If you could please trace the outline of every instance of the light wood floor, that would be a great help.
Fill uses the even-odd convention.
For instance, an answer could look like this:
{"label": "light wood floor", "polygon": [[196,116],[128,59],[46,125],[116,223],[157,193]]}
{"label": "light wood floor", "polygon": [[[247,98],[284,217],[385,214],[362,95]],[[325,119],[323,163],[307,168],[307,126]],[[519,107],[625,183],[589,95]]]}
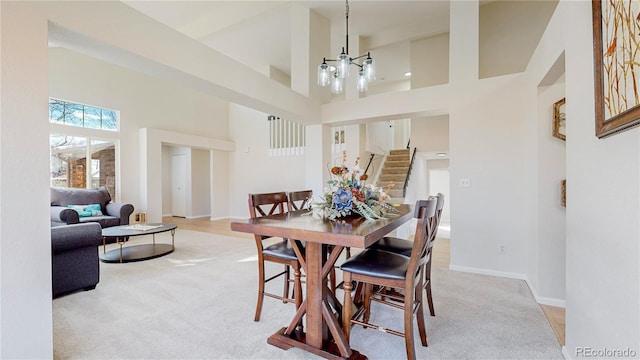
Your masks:
{"label": "light wood floor", "polygon": [[[236,232],[230,230],[230,222],[235,221],[241,221],[243,220],[227,219],[211,221],[207,218],[193,219],[189,219],[174,217],[164,217],[163,222],[177,224],[180,229],[212,233],[229,236],[253,238],[251,234]],[[540,305],[552,328],[560,344],[565,346],[565,309],[546,305]],[[432,266],[442,268],[448,269],[449,265],[450,249],[450,244],[449,239],[438,239],[435,244],[433,253]]]}

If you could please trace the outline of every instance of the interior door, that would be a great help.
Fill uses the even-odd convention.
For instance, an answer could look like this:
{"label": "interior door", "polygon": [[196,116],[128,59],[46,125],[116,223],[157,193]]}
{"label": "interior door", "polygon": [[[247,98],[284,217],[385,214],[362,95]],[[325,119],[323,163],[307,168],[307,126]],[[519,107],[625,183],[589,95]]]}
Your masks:
{"label": "interior door", "polygon": [[186,217],[186,156],[183,154],[172,156],[172,165],[171,169],[172,179],[172,215],[179,217]]}

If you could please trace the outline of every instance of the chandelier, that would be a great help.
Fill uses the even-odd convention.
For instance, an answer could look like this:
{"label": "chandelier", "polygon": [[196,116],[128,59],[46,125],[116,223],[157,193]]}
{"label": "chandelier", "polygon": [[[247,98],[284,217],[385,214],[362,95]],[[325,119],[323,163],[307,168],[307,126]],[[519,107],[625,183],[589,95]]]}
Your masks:
{"label": "chandelier", "polygon": [[[324,87],[330,84],[332,93],[339,94],[343,92],[344,84],[344,79],[348,77],[350,65],[354,65],[358,67],[357,89],[361,92],[367,91],[369,83],[375,80],[376,76],[375,71],[375,61],[371,58],[370,53],[353,58],[349,56],[349,38],[348,31],[349,9],[348,0],[346,0],[346,10],[345,14],[346,24],[346,38],[345,45],[336,59],[331,59],[323,58],[323,62],[318,66],[318,85]],[[335,62],[336,66],[329,66],[326,62]],[[360,63],[357,61],[363,61]]]}

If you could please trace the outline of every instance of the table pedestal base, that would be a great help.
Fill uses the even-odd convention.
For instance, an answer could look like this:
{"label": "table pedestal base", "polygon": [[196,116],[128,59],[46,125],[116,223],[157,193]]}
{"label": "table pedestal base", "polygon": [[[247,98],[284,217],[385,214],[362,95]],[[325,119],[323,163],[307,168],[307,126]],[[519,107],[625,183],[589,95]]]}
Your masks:
{"label": "table pedestal base", "polygon": [[[287,328],[283,327],[277,332],[268,338],[267,343],[287,351],[292,347],[297,347],[327,359],[337,360],[338,359],[346,359],[341,356],[338,347],[332,342],[323,347],[323,349],[318,349],[307,344],[305,333],[296,330],[289,336],[285,335]],[[366,356],[351,348],[353,354],[347,359],[360,360],[364,360],[368,359]]]}

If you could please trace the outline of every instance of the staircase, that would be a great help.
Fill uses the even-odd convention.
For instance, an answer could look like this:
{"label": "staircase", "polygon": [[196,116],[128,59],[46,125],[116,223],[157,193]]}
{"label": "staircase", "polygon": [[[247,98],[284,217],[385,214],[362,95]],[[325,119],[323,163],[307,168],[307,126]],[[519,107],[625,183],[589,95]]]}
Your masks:
{"label": "staircase", "polygon": [[391,150],[385,161],[377,182],[377,186],[384,188],[388,185],[390,181],[395,184],[388,194],[391,198],[390,201],[394,203],[403,203],[404,199],[403,190],[404,184],[410,164],[410,149],[402,149],[400,150]]}

